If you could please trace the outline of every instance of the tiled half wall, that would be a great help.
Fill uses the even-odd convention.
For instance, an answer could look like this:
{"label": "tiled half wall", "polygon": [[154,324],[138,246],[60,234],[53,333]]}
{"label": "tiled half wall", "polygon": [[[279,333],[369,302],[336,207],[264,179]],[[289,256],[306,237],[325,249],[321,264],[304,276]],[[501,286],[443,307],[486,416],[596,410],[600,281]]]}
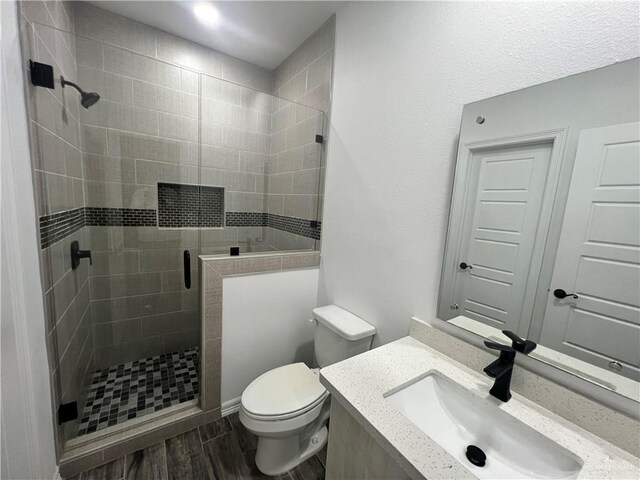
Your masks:
{"label": "tiled half wall", "polygon": [[315,267],[320,266],[320,252],[292,252],[290,253],[268,253],[249,255],[244,255],[237,257],[215,256],[200,256],[200,265],[202,291],[201,302],[202,329],[201,352],[201,407],[205,413],[212,410],[219,411],[221,399],[221,367],[223,278],[229,276]]}

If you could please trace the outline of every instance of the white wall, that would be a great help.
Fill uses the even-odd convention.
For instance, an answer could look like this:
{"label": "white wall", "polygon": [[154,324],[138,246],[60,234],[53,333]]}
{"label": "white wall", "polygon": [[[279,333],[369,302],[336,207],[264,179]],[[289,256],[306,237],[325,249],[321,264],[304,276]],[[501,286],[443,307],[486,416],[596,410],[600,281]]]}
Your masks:
{"label": "white wall", "polygon": [[27,125],[16,7],[15,2],[0,2],[1,32],[1,116],[2,122],[1,155],[1,260],[0,276],[1,288],[1,443],[1,479],[53,479],[56,471],[50,388],[45,340],[43,297],[40,279],[34,198],[27,132]]}
{"label": "white wall", "polygon": [[349,3],[337,12],[337,23],[331,127],[327,165],[326,198],[323,227],[320,303],[336,303],[375,325],[379,333],[373,345],[384,343],[407,334],[410,316],[434,317],[436,309],[451,183],[462,104],[639,56],[638,4],[634,2],[548,3],[418,3],[402,2],[364,3]]}
{"label": "white wall", "polygon": [[244,389],[252,381],[264,372],[279,366],[301,361],[311,366],[313,359],[313,347],[314,329],[311,321],[313,308],[317,307],[317,297],[319,268],[312,268],[223,278],[223,317],[221,401],[223,409],[237,405]]}

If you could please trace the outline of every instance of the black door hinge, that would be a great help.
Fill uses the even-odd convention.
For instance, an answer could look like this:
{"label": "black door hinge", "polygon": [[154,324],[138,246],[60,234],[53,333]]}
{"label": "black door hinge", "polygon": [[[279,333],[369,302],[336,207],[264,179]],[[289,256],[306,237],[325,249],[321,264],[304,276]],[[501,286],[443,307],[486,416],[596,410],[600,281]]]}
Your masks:
{"label": "black door hinge", "polygon": [[60,404],[58,410],[58,424],[60,425],[67,422],[74,420],[78,418],[78,412],[77,403],[78,402],[74,401],[69,403],[64,404]]}

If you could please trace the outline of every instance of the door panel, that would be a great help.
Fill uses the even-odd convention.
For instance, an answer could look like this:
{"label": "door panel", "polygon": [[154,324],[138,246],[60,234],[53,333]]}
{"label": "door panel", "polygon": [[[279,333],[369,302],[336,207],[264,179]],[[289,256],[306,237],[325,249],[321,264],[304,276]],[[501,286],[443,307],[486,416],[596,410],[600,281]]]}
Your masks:
{"label": "door panel", "polygon": [[474,252],[475,250],[474,265],[475,268],[490,268],[507,273],[512,272],[516,266],[518,251],[518,245],[513,243],[504,242],[484,239],[479,238],[475,238]]}
{"label": "door panel", "polygon": [[605,154],[602,171],[599,183],[600,186],[634,186],[633,179],[638,179],[640,176],[640,163],[638,160],[640,157],[640,145],[637,143],[623,143],[621,144],[605,146]]}
{"label": "door panel", "polygon": [[579,298],[559,300],[550,293],[548,301],[541,341],[544,345],[605,368],[615,367],[610,362],[619,362],[623,367],[622,374],[637,380],[640,363],[640,124],[633,123],[586,130],[581,132],[550,291],[560,288],[578,294]]}
{"label": "door panel", "polygon": [[472,159],[459,260],[472,265],[472,269],[458,270],[454,291],[454,301],[463,310],[463,314],[494,327],[518,331],[529,269],[544,191],[552,144],[516,146],[474,153]]}
{"label": "door panel", "polygon": [[[568,341],[574,349],[583,350],[585,354],[595,356],[602,356],[605,361],[617,360],[629,364],[637,363],[638,352],[637,347],[637,330],[635,326],[623,323],[617,318],[575,308],[571,311],[567,324],[567,335]],[[608,333],[612,330],[619,330],[620,335],[612,335]]]}
{"label": "door panel", "polygon": [[606,243],[612,245],[627,245],[633,247],[637,239],[637,233],[640,229],[640,205],[636,204],[626,203],[614,204],[616,203],[594,203],[587,235],[588,241]]}
{"label": "door panel", "polygon": [[601,298],[611,301],[629,305],[637,304],[638,292],[623,286],[636,284],[640,271],[640,266],[636,264],[619,262],[601,258],[592,258],[582,256],[576,279],[576,290],[587,295]]}
{"label": "door panel", "polygon": [[522,228],[522,224],[526,210],[526,203],[522,202],[502,201],[481,201],[477,229],[484,230],[490,230],[515,233],[519,233]]}

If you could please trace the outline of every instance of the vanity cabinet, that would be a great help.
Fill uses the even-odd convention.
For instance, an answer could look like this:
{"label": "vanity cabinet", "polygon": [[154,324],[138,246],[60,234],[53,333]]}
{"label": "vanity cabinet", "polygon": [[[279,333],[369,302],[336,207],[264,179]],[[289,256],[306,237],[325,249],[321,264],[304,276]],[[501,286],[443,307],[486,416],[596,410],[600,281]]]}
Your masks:
{"label": "vanity cabinet", "polygon": [[332,398],[326,471],[326,480],[404,480],[410,478],[384,450],[346,410],[336,399]]}

